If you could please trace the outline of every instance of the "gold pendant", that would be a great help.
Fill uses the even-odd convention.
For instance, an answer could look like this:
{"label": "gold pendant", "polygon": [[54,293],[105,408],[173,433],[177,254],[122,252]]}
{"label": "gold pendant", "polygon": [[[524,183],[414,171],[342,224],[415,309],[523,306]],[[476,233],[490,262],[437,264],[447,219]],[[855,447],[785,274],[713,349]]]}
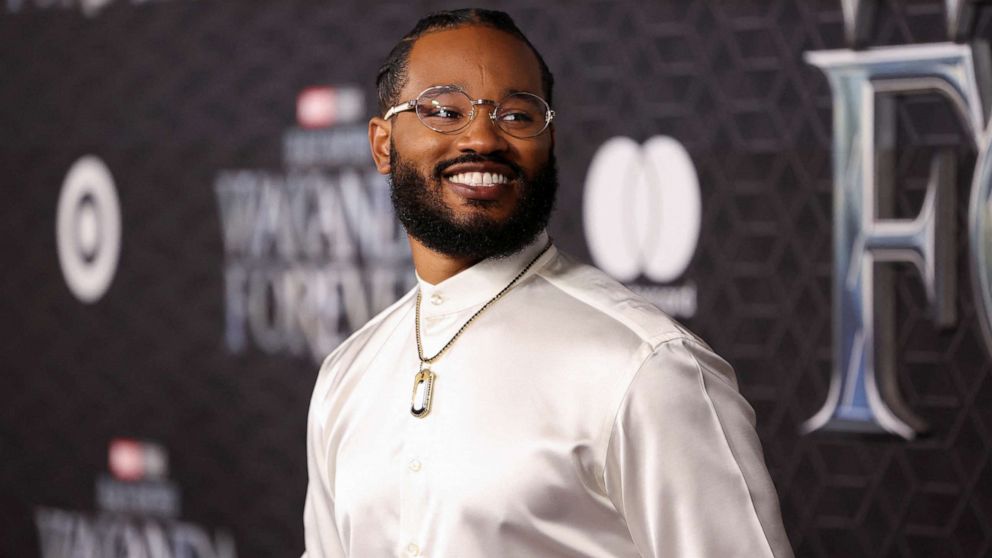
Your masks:
{"label": "gold pendant", "polygon": [[417,373],[414,380],[411,409],[411,413],[414,417],[423,418],[427,416],[431,410],[431,406],[435,376],[429,369],[425,368]]}

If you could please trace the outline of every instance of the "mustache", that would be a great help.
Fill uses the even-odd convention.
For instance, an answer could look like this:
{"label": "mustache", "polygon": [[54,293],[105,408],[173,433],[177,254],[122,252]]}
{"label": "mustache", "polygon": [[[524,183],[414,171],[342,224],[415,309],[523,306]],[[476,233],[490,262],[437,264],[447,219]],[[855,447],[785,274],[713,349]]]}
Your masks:
{"label": "mustache", "polygon": [[498,154],[485,155],[474,153],[468,153],[458,157],[440,162],[434,167],[433,176],[436,180],[440,180],[445,170],[451,166],[458,164],[471,163],[496,163],[507,167],[511,169],[515,176],[510,178],[524,176],[523,169],[518,165]]}

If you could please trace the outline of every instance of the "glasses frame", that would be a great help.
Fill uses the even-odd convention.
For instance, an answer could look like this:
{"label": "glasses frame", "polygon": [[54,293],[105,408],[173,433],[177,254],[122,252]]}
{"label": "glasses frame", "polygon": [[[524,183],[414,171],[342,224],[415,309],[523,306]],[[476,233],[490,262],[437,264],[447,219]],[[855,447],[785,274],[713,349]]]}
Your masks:
{"label": "glasses frame", "polygon": [[[550,107],[546,100],[535,94],[527,92],[517,92],[509,94],[499,101],[487,99],[474,99],[462,88],[453,84],[431,86],[419,93],[415,98],[389,108],[383,118],[387,120],[402,112],[413,110],[421,124],[435,132],[447,135],[456,134],[466,129],[474,120],[478,112],[475,107],[482,105],[492,105],[493,109],[488,112],[490,121],[496,129],[518,139],[527,139],[539,136],[549,128],[556,114]],[[437,89],[445,89],[459,92],[467,97],[472,108],[464,125],[456,129],[448,130],[439,130],[427,124],[416,109],[418,100],[428,92]],[[515,95],[527,95],[538,99],[546,108],[544,126],[537,132],[531,135],[522,136],[515,134],[500,127],[496,120],[500,105],[509,97]]]}

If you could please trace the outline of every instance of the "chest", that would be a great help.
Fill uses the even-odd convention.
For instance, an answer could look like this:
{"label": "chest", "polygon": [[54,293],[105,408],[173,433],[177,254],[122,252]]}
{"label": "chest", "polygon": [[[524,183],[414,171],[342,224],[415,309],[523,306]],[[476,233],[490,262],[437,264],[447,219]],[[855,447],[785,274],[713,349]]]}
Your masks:
{"label": "chest", "polygon": [[344,532],[361,532],[366,525],[392,526],[394,531],[416,539],[417,531],[449,522],[473,526],[474,532],[496,531],[529,525],[536,521],[563,521],[577,510],[599,503],[598,486],[602,420],[595,408],[596,386],[582,386],[581,371],[564,356],[544,351],[506,351],[503,344],[492,342],[483,325],[430,366],[435,375],[430,415],[419,419],[410,413],[415,376],[419,368],[414,335],[401,336],[364,368],[335,426],[341,433],[329,453],[334,456],[336,513]]}

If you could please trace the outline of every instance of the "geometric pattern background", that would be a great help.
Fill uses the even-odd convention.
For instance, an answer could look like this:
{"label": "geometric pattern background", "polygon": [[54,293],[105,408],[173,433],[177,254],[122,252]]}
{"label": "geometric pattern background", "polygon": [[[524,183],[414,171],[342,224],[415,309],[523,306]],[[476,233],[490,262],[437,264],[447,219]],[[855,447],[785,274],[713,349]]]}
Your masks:
{"label": "geometric pattern background", "polygon": [[[306,485],[305,416],[318,365],[309,358],[229,352],[224,343],[224,253],[213,179],[225,168],[280,169],[283,131],[294,125],[296,96],[313,84],[357,85],[373,108],[374,72],[393,44],[426,12],[455,6],[450,2],[162,0],[158,2],[109,2],[96,15],[85,16],[79,4],[24,0],[0,6],[0,359],[0,557],[40,556],[33,514],[38,506],[94,511],[94,481],[106,468],[107,441],[122,436],[154,440],[169,449],[171,477],[182,489],[182,520],[230,530],[241,557],[297,557],[302,550],[302,509]],[[698,171],[704,210],[699,248],[685,276],[698,286],[699,310],[687,323],[736,367],[742,392],[755,408],[767,461],[780,496],[786,528],[799,557],[992,557],[992,358],[983,343],[969,278],[965,216],[975,155],[947,105],[931,96],[899,101],[897,216],[914,216],[922,204],[929,154],[949,146],[958,154],[958,324],[937,330],[915,270],[897,265],[898,377],[908,405],[933,427],[930,436],[915,440],[821,433],[801,437],[797,428],[824,403],[831,373],[832,103],[825,77],[801,58],[805,51],[844,48],[841,1],[511,1],[477,3],[509,11],[556,74],[557,148],[562,188],[551,231],[563,249],[589,261],[582,225],[582,188],[591,158],[608,138],[624,135],[640,142],[663,133],[685,145]],[[63,281],[55,248],[55,206],[69,165],[88,152],[102,157],[115,177],[123,214],[123,247],[117,273],[107,294],[93,306],[76,302]],[[943,1],[879,1],[870,45],[945,42]],[[992,12],[979,6],[974,37],[992,39]]]}

